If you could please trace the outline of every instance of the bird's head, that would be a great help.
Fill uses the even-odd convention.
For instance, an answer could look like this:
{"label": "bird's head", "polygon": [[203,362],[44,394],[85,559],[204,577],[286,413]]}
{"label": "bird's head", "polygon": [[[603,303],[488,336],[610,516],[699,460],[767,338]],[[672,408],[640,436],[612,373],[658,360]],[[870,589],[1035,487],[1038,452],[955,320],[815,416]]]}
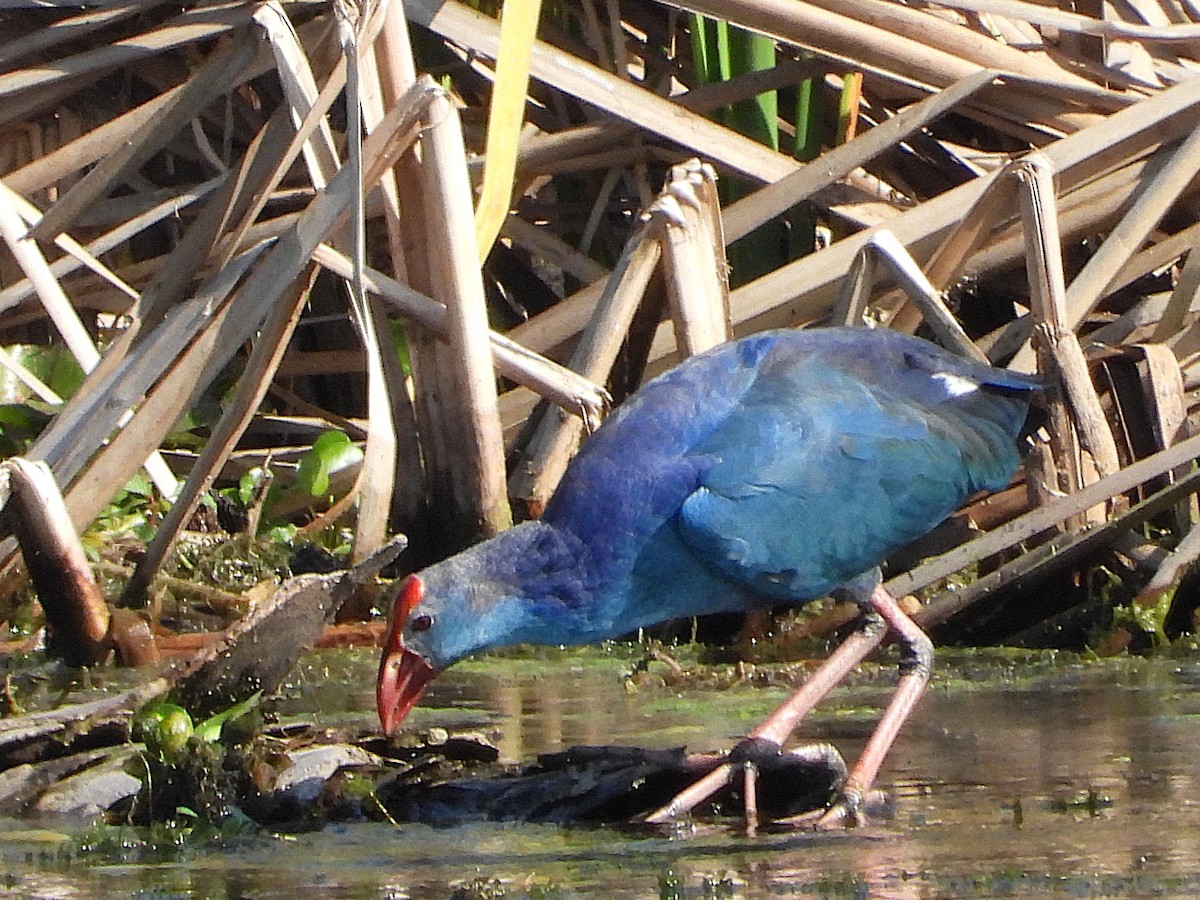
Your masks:
{"label": "bird's head", "polygon": [[477,567],[469,564],[480,554],[468,552],[405,579],[396,595],[376,687],[378,711],[385,735],[394,733],[417,701],[426,685],[448,666],[477,650],[505,643],[503,625],[521,607],[509,585],[477,576]]}
{"label": "bird's head", "polygon": [[393,734],[415,704],[425,686],[446,667],[479,650],[523,642],[557,642],[562,638],[552,630],[561,617],[541,615],[540,599],[563,592],[553,574],[568,570],[575,560],[545,524],[531,522],[522,524],[405,579],[396,594],[376,687],[378,712],[385,734]]}
{"label": "bird's head", "polygon": [[423,636],[436,626],[431,613],[419,611],[425,587],[418,575],[410,575],[403,583],[394,603],[376,686],[377,708],[384,733],[389,736],[395,732],[417,701],[427,683],[437,675],[439,670],[431,663],[429,651],[424,646],[429,640]]}

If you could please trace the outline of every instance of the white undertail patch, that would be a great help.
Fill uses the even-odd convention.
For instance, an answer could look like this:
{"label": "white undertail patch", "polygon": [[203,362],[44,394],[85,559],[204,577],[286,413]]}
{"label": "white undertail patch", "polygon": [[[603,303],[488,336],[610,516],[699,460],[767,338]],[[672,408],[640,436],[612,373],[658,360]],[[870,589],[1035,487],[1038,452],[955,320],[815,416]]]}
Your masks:
{"label": "white undertail patch", "polygon": [[949,372],[934,372],[931,377],[942,385],[949,397],[959,397],[979,390],[980,383],[972,379]]}

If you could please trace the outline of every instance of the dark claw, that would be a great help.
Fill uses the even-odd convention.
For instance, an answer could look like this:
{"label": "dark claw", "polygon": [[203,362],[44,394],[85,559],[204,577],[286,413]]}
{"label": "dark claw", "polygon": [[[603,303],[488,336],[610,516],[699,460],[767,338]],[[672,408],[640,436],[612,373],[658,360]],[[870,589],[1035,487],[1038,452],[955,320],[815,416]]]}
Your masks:
{"label": "dark claw", "polygon": [[843,827],[863,827],[868,825],[892,820],[897,813],[893,800],[884,790],[870,790],[865,795],[859,791],[851,791],[841,795],[830,806],[814,825],[817,830],[833,829]]}

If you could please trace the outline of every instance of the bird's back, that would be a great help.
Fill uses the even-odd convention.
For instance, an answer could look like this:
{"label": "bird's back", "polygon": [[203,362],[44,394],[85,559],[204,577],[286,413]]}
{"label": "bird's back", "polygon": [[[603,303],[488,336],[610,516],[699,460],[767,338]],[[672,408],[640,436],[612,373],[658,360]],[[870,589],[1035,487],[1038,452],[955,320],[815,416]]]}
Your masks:
{"label": "bird's back", "polygon": [[976,491],[1006,486],[1018,462],[1015,443],[1035,380],[965,361],[920,340],[886,330],[818,329],[761,333],[692,358],[643,387],[588,440],[568,470],[543,520],[581,540],[601,603],[595,631],[619,631],[671,617],[818,597],[880,563],[887,555],[933,528]]}

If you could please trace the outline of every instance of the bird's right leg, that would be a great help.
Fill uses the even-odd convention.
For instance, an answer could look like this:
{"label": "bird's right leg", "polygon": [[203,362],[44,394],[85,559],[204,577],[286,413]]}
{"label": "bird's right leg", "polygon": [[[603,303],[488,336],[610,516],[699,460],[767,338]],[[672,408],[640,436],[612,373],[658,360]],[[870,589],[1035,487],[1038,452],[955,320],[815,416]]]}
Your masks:
{"label": "bird's right leg", "polygon": [[862,818],[860,807],[897,735],[923,693],[931,674],[933,658],[933,646],[929,637],[903,610],[894,597],[878,584],[872,590],[869,601],[873,610],[884,620],[888,628],[895,636],[900,648],[900,679],[894,694],[857,761],[851,768],[841,790],[841,797],[817,822],[818,829],[832,827],[844,821],[859,822]]}
{"label": "bird's right leg", "polygon": [[654,824],[666,823],[690,811],[730,782],[739,771],[752,772],[756,757],[778,751],[806,714],[838,684],[871,652],[880,644],[888,629],[887,624],[877,612],[870,610],[863,613],[855,630],[793,694],[750,733],[744,741],[732,751],[727,761],[676,795],[670,802],[646,817],[645,821]]}

